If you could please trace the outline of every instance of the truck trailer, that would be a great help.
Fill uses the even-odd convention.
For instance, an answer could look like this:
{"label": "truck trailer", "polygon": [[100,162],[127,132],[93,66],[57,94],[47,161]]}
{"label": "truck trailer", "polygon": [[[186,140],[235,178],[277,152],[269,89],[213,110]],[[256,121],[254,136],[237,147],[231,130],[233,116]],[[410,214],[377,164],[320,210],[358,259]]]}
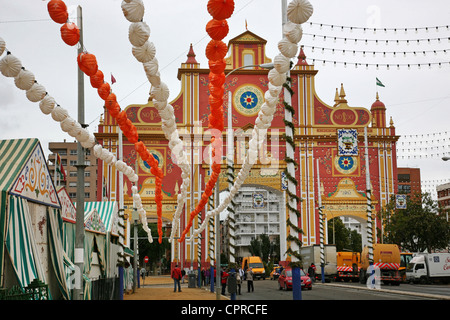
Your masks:
{"label": "truck trailer", "polygon": [[[303,267],[306,274],[309,267],[312,263],[316,266],[315,281],[321,281],[322,277],[321,267],[320,250],[320,245],[313,245],[309,246],[302,246],[300,249],[300,254],[302,257]],[[324,267],[324,278],[326,282],[334,281],[337,275],[337,266],[336,245],[324,245],[324,258],[325,262]]]}
{"label": "truck trailer", "polygon": [[[400,285],[401,281],[401,277],[399,272],[400,264],[400,251],[398,246],[394,244],[373,244],[373,267],[379,270],[379,274],[375,273],[375,279],[384,283],[385,284]],[[370,276],[371,268],[370,270],[369,249],[366,245],[361,254],[360,283],[365,284]]]}
{"label": "truck trailer", "polygon": [[450,253],[418,253],[413,256],[406,270],[406,277],[408,282],[418,283],[425,284],[429,283],[438,282],[450,283]]}

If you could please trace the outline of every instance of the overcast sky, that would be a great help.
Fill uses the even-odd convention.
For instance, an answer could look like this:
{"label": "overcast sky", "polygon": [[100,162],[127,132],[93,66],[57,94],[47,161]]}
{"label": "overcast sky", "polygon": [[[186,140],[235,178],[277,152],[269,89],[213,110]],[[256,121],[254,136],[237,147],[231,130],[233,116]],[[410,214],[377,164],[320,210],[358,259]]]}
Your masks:
{"label": "overcast sky", "polygon": [[[392,118],[398,135],[404,136],[403,141],[421,140],[425,143],[437,145],[431,136],[438,133],[449,138],[438,150],[450,153],[449,105],[450,101],[450,53],[443,53],[450,48],[450,2],[446,0],[419,1],[415,0],[364,1],[360,0],[310,0],[314,7],[313,17],[302,27],[305,34],[301,42],[305,47],[308,62],[313,63],[319,71],[316,77],[316,93],[326,104],[333,105],[335,90],[343,82],[349,106],[370,108],[375,99],[376,89],[387,108],[387,119]],[[77,79],[76,48],[67,46],[60,38],[60,25],[50,20],[47,10],[48,1],[26,0],[0,0],[0,36],[6,41],[7,49],[21,60],[24,67],[34,73],[36,78],[73,118],[77,120]],[[111,72],[117,81],[112,87],[123,110],[129,104],[146,103],[150,87],[141,64],[132,55],[128,35],[129,22],[123,16],[120,0],[66,0],[66,4],[71,8],[81,5],[83,9],[84,48],[96,55],[100,67],[109,83]],[[208,68],[204,50],[209,39],[204,27],[211,17],[206,10],[206,0],[144,0],[146,10],[144,20],[151,28],[150,39],[156,47],[162,81],[168,84],[173,100],[180,92],[180,83],[176,77],[177,70],[186,59],[189,45],[193,44],[197,60],[203,68]],[[0,75],[0,139],[38,137],[46,153],[49,141],[72,140],[51,117],[41,113],[38,103],[30,102],[22,91],[15,87],[13,79]],[[267,40],[266,57],[273,58],[278,52],[277,43],[281,38],[281,0],[236,0],[235,12],[228,21],[231,28],[225,42],[245,31],[246,20],[249,30]],[[424,184],[442,181],[450,176],[450,162],[443,162],[440,157],[425,157],[416,153],[408,159],[398,158],[398,166],[420,167]],[[96,132],[103,102],[85,78],[85,120],[91,132]],[[374,66],[354,68],[355,63],[381,65],[378,69]],[[397,32],[390,30],[373,32],[373,28],[398,28]],[[386,87],[376,87],[375,82],[377,76]],[[443,62],[441,69],[436,64],[430,68],[425,64]],[[412,64],[410,70],[404,65],[397,70],[396,64]],[[429,27],[428,32],[424,29],[403,31],[407,28],[418,28]],[[420,41],[418,45],[416,39],[438,39],[443,40]],[[373,57],[372,51],[380,52]],[[361,28],[372,28],[364,32]],[[327,60],[324,66],[321,60]]]}

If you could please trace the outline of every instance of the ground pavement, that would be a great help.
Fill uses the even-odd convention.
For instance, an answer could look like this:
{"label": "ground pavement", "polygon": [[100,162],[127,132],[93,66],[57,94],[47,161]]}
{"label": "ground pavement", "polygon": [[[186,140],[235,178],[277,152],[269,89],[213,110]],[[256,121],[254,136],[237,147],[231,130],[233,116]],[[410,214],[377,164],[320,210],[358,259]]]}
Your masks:
{"label": "ground pavement", "polygon": [[[173,280],[168,276],[150,276],[145,278],[145,280],[140,279],[140,288],[137,288],[135,292],[127,292],[124,296],[123,300],[216,300],[216,294],[210,291],[210,286],[204,286],[201,288],[188,288],[188,279],[186,279],[184,284],[181,284],[181,292],[173,292]],[[221,300],[229,300],[229,297],[221,295]]]}

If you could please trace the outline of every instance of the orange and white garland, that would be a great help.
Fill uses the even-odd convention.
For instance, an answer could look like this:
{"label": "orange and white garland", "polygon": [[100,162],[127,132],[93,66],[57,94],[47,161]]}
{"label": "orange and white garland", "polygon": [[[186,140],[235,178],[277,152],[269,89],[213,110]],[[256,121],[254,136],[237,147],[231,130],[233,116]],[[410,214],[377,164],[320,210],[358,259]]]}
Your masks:
{"label": "orange and white garland", "polygon": [[177,199],[177,208],[173,215],[171,240],[179,225],[179,219],[184,207],[185,201],[187,197],[187,189],[190,183],[190,166],[184,148],[183,141],[179,138],[173,106],[168,103],[169,94],[169,90],[166,84],[161,81],[155,45],[149,41],[150,33],[150,29],[143,19],[145,9],[142,0],[125,0],[120,4],[125,18],[130,22],[128,38],[132,46],[132,53],[137,60],[142,63],[145,72],[148,79],[152,86],[150,95],[153,99],[155,108],[157,109],[162,121],[162,129],[166,137],[169,141],[168,145],[171,151],[176,164],[183,170],[181,175],[183,179]]}
{"label": "orange and white garland", "polygon": [[228,33],[228,25],[226,20],[231,16],[234,10],[234,0],[209,0],[207,6],[208,13],[214,18],[206,25],[206,30],[211,38],[205,50],[206,57],[208,58],[210,70],[209,78],[210,82],[209,87],[209,101],[211,114],[209,116],[209,128],[214,131],[211,138],[212,154],[211,165],[212,173],[206,185],[200,200],[197,204],[195,208],[190,214],[188,222],[180,237],[179,242],[183,242],[192,225],[194,219],[203,209],[212,193],[220,174],[222,156],[221,152],[223,144],[222,137],[222,132],[224,128],[224,114],[223,109],[225,76],[224,72],[226,65],[225,57],[228,51],[228,47],[222,40]]}
{"label": "orange and white garland", "polygon": [[[158,225],[159,242],[162,243],[162,182],[163,174],[162,170],[159,166],[158,162],[139,139],[137,129],[127,117],[126,112],[120,108],[116,96],[112,91],[109,83],[105,82],[103,72],[99,69],[95,55],[87,52],[83,52],[78,55],[77,60],[78,66],[86,75],[90,77],[90,82],[93,87],[96,88],[99,95],[105,101],[105,105],[112,117],[116,119],[120,128],[129,141],[134,144],[136,150],[144,161],[150,165],[151,171],[156,177],[155,201],[157,205]],[[68,18],[67,8],[63,0],[52,0],[47,5],[48,11],[52,20],[63,25],[61,28],[61,36],[64,42],[69,45],[74,45],[78,43],[80,38],[80,33],[78,27],[73,23],[67,22]],[[143,59],[142,57],[152,51],[150,47],[143,50],[133,50],[133,53],[137,59]],[[138,198],[134,193],[133,198]]]}

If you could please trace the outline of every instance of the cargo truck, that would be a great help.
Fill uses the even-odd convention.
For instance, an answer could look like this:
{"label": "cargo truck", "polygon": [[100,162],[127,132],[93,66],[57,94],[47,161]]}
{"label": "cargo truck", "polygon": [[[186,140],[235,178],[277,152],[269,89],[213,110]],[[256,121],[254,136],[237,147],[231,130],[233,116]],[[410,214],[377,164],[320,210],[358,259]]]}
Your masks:
{"label": "cargo truck", "polygon": [[263,278],[261,279],[265,280],[266,274],[264,266],[262,260],[259,256],[250,256],[248,257],[244,257],[242,263],[242,268],[245,272],[249,267],[252,268],[252,273],[253,271],[254,278],[259,279]]}
{"label": "cargo truck", "polygon": [[[383,282],[385,284],[400,285],[401,281],[401,277],[399,272],[400,264],[400,251],[398,246],[394,244],[373,244],[373,267],[380,271],[375,273],[375,280]],[[365,284],[370,276],[372,271],[369,267],[370,266],[369,255],[369,248],[365,245],[361,254],[360,283]]]}
{"label": "cargo truck", "polygon": [[[302,258],[303,269],[306,274],[308,269],[312,262],[316,266],[315,281],[322,281],[321,263],[320,252],[320,245],[313,245],[311,246],[302,246],[300,249],[300,254]],[[324,267],[324,278],[326,282],[335,281],[337,274],[337,264],[336,245],[324,245],[324,258],[325,262]]]}
{"label": "cargo truck", "polygon": [[411,282],[424,284],[441,281],[445,283],[450,283],[450,253],[417,253],[411,260],[406,270],[406,275],[407,281]]}
{"label": "cargo truck", "polygon": [[337,252],[337,274],[336,281],[341,281],[341,280],[346,282],[351,281],[359,281],[360,261],[360,252]]}

